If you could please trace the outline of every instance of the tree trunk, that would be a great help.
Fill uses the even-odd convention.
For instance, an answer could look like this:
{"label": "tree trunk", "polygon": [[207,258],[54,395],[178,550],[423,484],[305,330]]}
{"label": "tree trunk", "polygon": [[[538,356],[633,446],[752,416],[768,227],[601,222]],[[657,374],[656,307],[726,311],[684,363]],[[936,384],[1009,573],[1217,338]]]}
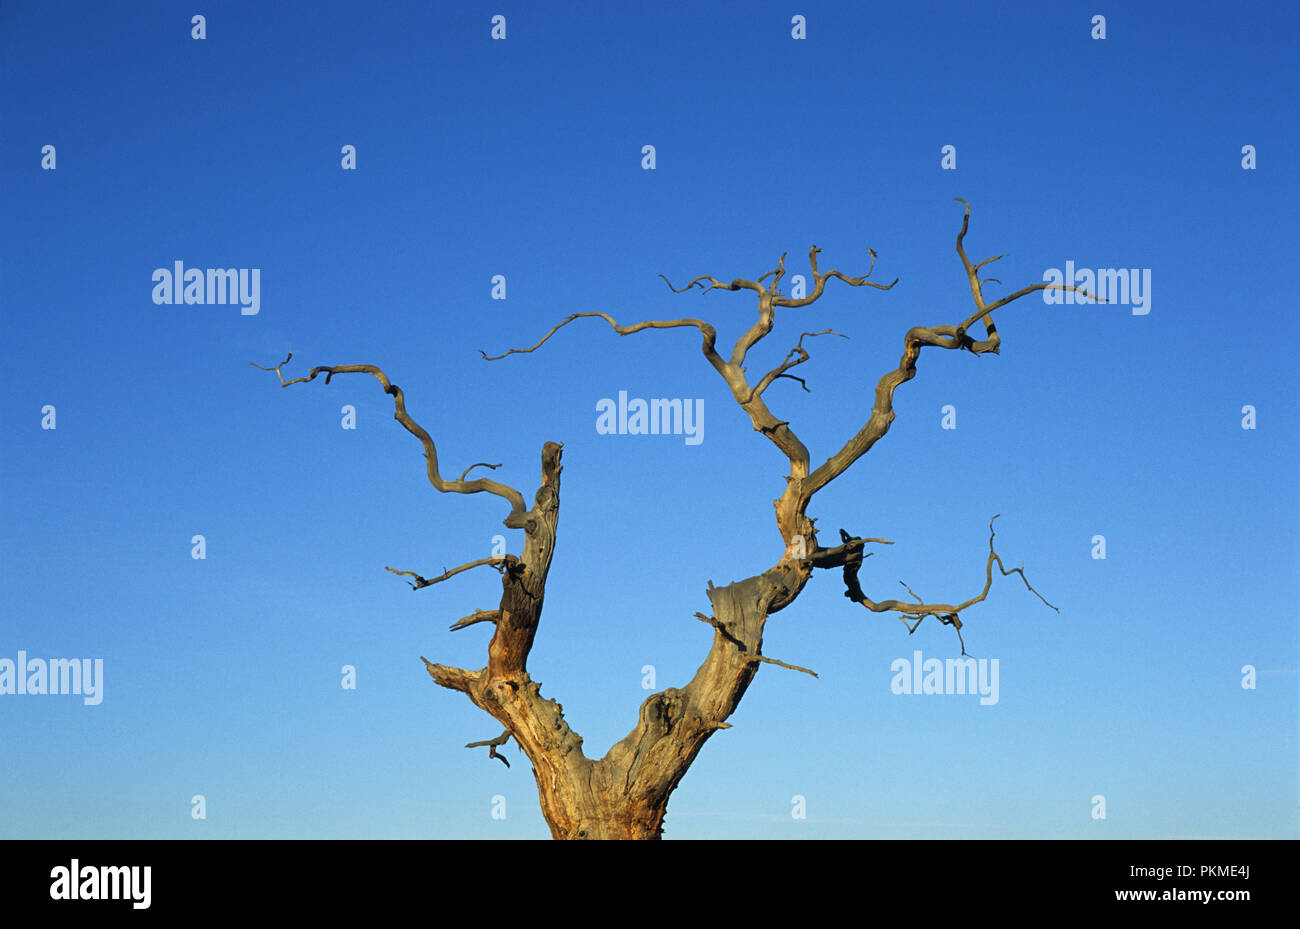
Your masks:
{"label": "tree trunk", "polygon": [[762,631],[776,593],[784,587],[778,582],[801,579],[793,564],[784,562],[768,572],[724,587],[710,587],[708,593],[713,605],[714,642],[707,657],[685,688],[670,688],[649,697],[641,706],[636,728],[598,761],[591,761],[576,753],[557,764],[554,754],[535,759],[534,768],[544,815],[555,838],[660,839],[670,797],[710,735],[729,726],[724,720],[734,711],[756,674],[761,658]]}

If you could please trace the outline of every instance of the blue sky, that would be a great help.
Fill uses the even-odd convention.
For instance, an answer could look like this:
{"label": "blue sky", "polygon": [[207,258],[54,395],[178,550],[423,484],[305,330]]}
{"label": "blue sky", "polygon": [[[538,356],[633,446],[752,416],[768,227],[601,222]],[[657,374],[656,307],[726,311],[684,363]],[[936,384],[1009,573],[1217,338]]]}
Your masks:
{"label": "blue sky", "polygon": [[[420,450],[373,379],[356,375],[284,389],[257,364],[379,364],[406,393],[409,412],[436,438],[445,474],[485,460],[531,500],[543,441],[565,443],[559,542],[530,669],[597,757],[634,725],[646,664],[662,687],[685,684],[708,649],[705,588],[765,571],[782,553],[771,509],[786,470],[704,361],[693,329],[619,337],[598,319],[574,322],[538,352],[488,363],[478,353],[529,345],[569,312],[606,311],[622,322],[698,315],[729,345],[754,320],[752,293],[672,294],[657,277],[758,277],[788,251],[787,272],[806,274],[808,246],[822,246],[821,266],[861,274],[871,247],[890,293],[830,283],[821,302],[784,313],[751,357],[750,375],[777,364],[803,331],[832,327],[850,339],[811,339],[812,360],[766,395],[821,462],[866,420],[876,379],[897,364],[909,326],[956,324],[973,310],[953,241],[969,199],[971,259],[1000,255],[998,297],[1062,267],[1151,269],[1150,313],[1119,305],[1049,306],[1035,295],[999,310],[1000,357],[925,350],[916,379],[898,389],[892,432],[812,504],[825,543],[839,530],[891,539],[861,571],[869,595],[957,602],[980,591],[991,515],[1007,566],[1021,564],[1058,616],[1010,577],[964,615],[969,652],[1000,662],[1000,699],[891,693],[892,661],[960,654],[953,631],[928,620],[914,634],[845,600],[838,571],[820,572],[794,605],[768,622],[765,653],[818,671],[820,679],[764,666],[727,729],[709,742],[669,803],[666,838],[1295,837],[1297,832],[1297,343],[1295,10],[1280,4],[661,4],[111,4],[0,2],[0,301],[7,386],[0,398],[0,657],[102,657],[105,697],[0,695],[0,835],[7,837],[546,837],[527,760],[509,745],[510,769],[462,745],[499,734],[493,719],[429,679],[418,657],[477,669],[486,662],[487,625],[448,633],[455,618],[497,604],[499,579],[481,569],[414,593],[384,565],[429,575],[488,554],[507,509],[497,497],[438,495],[426,482]],[[261,306],[154,304],[151,274],[180,260],[188,267],[260,268]],[[628,396],[703,399],[705,437],[597,435],[597,401]],[[488,36],[495,13],[507,16],[506,41]],[[1089,38],[1094,13],[1106,13],[1106,39]],[[357,170],[341,169],[341,146],[356,146]],[[807,39],[791,39],[793,14],[807,16]],[[207,38],[191,39],[192,14],[206,15]],[[357,667],[357,689],[340,687],[341,666]],[[356,406],[357,429],[341,429],[342,405]]]}

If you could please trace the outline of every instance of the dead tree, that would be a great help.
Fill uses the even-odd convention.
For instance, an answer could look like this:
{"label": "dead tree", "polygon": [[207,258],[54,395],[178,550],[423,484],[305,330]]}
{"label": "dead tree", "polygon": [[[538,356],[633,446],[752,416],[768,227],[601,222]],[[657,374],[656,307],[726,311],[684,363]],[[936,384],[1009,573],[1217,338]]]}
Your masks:
{"label": "dead tree", "polygon": [[[737,278],[726,284],[706,274],[672,291],[750,291],[757,296],[757,318],[725,358],[717,349],[715,328],[700,319],[653,320],[623,326],[603,312],[574,313],[557,324],[533,346],[483,358],[490,361],[538,349],[566,324],[583,317],[603,318],[621,337],[650,329],[697,328],[702,352],[752,423],[788,459],[789,471],[775,505],[776,527],[786,545],[782,559],[762,572],[719,588],[709,584],[710,613],[695,615],[714,629],[711,648],[689,684],[653,694],[642,703],[635,727],[598,761],[584,755],[582,738],[566,722],[559,702],[541,696],[541,684],[528,674],[527,661],[542,614],[547,576],[555,550],[560,501],[561,443],[545,442],[541,456],[541,481],[530,507],[518,490],[486,477],[467,480],[470,470],[499,465],[473,464],[454,480],[442,477],[435,441],[407,412],[403,391],[377,366],[365,364],[314,367],[306,376],[285,380],[281,370],[293,353],[274,369],[283,386],[351,373],[372,374],[394,400],[396,419],[423,444],[429,481],[438,492],[497,495],[510,505],[503,525],[524,532],[522,554],[476,559],[433,578],[391,568],[419,590],[480,566],[493,566],[501,575],[502,594],[495,609],[479,609],[450,625],[453,631],[483,622],[494,625],[486,667],[473,671],[422,660],[436,684],[461,692],[504,727],[499,736],[466,747],[489,747],[489,756],[509,763],[496,750],[513,738],[532,763],[543,814],[555,838],[660,838],[668,799],[711,734],[724,728],[763,662],[816,675],[762,653],[765,620],[793,603],[817,569],[841,568],[846,597],[875,613],[897,614],[911,632],[928,615],[960,632],[963,612],[988,596],[995,564],[1003,576],[1016,573],[1035,595],[1021,568],[1006,569],[995,549],[992,519],[984,588],[958,604],[871,599],[860,586],[858,574],[868,544],[892,544],[883,539],[854,536],[841,529],[838,546],[822,547],[808,509],[815,495],[862,457],[888,432],[895,418],[892,398],[898,386],[913,378],[923,348],[998,354],[1001,342],[991,314],[1028,294],[1049,289],[1074,290],[1097,299],[1074,285],[1035,283],[989,303],[979,271],[1004,255],[971,264],[963,245],[971,213],[967,203],[956,247],[968,280],[976,311],[957,324],[908,329],[899,365],[878,379],[868,421],[822,464],[812,468],[810,452],[786,421],[771,413],[764,395],[778,379],[804,380],[788,372],[811,358],[803,339],[835,333],[805,331],[781,363],[752,383],[745,376],[747,355],[773,328],[777,309],[805,308],[820,299],[828,280],[886,291],[894,286],[869,281],[877,255],[859,278],[818,268],[819,247],[809,250],[812,292],[797,298],[781,294],[786,259],[755,281]],[[968,332],[978,322],[985,336],[977,339]]]}

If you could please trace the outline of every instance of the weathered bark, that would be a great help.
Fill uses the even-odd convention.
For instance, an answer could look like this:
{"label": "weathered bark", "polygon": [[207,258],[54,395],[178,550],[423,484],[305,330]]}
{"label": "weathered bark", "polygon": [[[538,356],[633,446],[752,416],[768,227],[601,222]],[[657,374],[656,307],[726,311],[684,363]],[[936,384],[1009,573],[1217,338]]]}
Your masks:
{"label": "weathered bark", "polygon": [[[762,662],[762,632],[767,616],[791,602],[811,574],[810,563],[789,558],[761,575],[707,591],[713,607],[714,642],[694,678],[683,689],[669,688],[644,700],[634,730],[596,762],[582,752],[582,739],[566,723],[560,703],[542,697],[540,683],[529,678],[525,662],[539,621],[558,519],[560,446],[548,442],[543,457],[543,481],[534,507],[522,522],[527,537],[523,556],[504,570],[500,614],[489,650],[489,667],[474,673],[425,662],[436,683],[461,691],[503,725],[531,761],[544,816],[555,838],[660,838],[669,797],[709,737],[727,723]],[[789,534],[811,533],[811,522],[792,520]],[[784,506],[793,507],[796,496],[791,493]]]}
{"label": "weathered bark", "polygon": [[[758,317],[725,360],[717,351],[715,328],[699,319],[645,321],[622,327],[604,312],[574,313],[555,326],[531,348],[509,350],[488,360],[534,351],[575,318],[599,317],[624,336],[652,329],[697,328],[702,337],[701,350],[753,424],[789,461],[785,487],[774,503],[777,528],[786,547],[782,559],[763,572],[721,587],[708,586],[711,615],[696,614],[714,629],[710,650],[689,683],[653,694],[642,703],[635,727],[598,761],[584,755],[582,738],[566,723],[560,703],[541,696],[541,684],[530,677],[526,662],[539,626],[558,529],[562,445],[547,441],[541,453],[541,481],[530,509],[519,491],[489,479],[465,480],[473,465],[454,481],[441,478],[435,442],[406,412],[403,393],[374,365],[314,367],[307,376],[286,381],[280,371],[293,355],[274,368],[283,386],[346,373],[371,373],[394,399],[396,419],[422,442],[430,484],[443,493],[490,493],[511,503],[504,526],[525,532],[522,554],[477,559],[429,580],[411,571],[388,571],[412,577],[417,591],[475,567],[493,565],[501,573],[502,593],[496,609],[479,609],[450,625],[453,631],[484,622],[494,623],[486,667],[474,671],[423,661],[436,684],[461,692],[503,726],[501,735],[466,747],[489,747],[489,756],[510,764],[496,749],[513,738],[532,763],[543,815],[555,838],[661,838],[669,798],[710,736],[723,729],[764,662],[807,673],[812,671],[761,654],[766,619],[794,601],[817,569],[842,568],[847,598],[873,612],[895,612],[912,633],[927,615],[961,632],[960,612],[987,597],[995,561],[1003,576],[1017,572],[1032,593],[1022,569],[1006,569],[993,547],[992,520],[984,591],[957,605],[917,603],[870,599],[857,578],[868,543],[893,544],[881,539],[859,538],[840,529],[841,544],[830,549],[817,545],[815,521],[806,514],[814,495],[858,460],[888,431],[895,418],[892,403],[895,388],[914,377],[922,348],[930,347],[997,354],[1001,343],[990,314],[1026,294],[1050,288],[1085,292],[1071,285],[1035,284],[988,304],[978,272],[997,257],[972,265],[963,248],[971,210],[967,206],[956,244],[977,311],[960,324],[909,328],[900,364],[878,380],[868,421],[817,469],[810,469],[810,452],[786,422],[773,415],[762,395],[777,379],[804,380],[787,372],[811,358],[802,340],[834,332],[804,332],[782,362],[751,385],[745,373],[747,353],[773,329],[776,309],[804,308],[820,298],[828,279],[885,290],[894,287],[868,281],[877,256],[870,248],[871,265],[860,278],[818,269],[817,247],[808,253],[814,290],[800,299],[781,295],[785,254],[774,270],[753,281],[737,279],[726,285],[705,274],[678,290],[751,290],[758,296]],[[975,341],[966,331],[980,321],[987,338]]]}

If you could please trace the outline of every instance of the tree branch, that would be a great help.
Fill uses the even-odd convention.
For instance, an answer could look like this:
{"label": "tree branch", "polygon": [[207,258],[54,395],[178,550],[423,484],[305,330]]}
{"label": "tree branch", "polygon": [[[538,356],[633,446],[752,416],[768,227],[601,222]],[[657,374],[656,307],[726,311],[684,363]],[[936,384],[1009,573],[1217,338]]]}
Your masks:
{"label": "tree branch", "polygon": [[[600,312],[573,313],[554,326],[532,347],[521,349],[512,349],[492,357],[481,351],[485,360],[494,361],[515,353],[528,353],[536,350],[561,328],[576,319],[584,317],[597,317],[603,319],[620,335],[628,335],[648,329],[695,327],[702,333],[701,350],[711,365],[724,379],[736,400],[749,415],[756,431],[763,432],[791,461],[792,474],[805,475],[807,470],[808,454],[806,447],[788,427],[788,423],[773,416],[759,396],[754,395],[740,367],[722,358],[716,350],[716,330],[710,325],[698,319],[684,319],[661,321],[647,321],[625,326],[619,324],[607,314]],[[723,289],[739,289],[739,287],[723,287]]]}
{"label": "tree branch", "polygon": [[746,653],[745,660],[751,663],[769,663],[789,669],[803,672],[811,675],[815,678],[819,676],[812,670],[754,653],[750,653],[750,649],[744,643],[729,632],[725,625],[714,617],[697,612],[693,614],[700,620],[713,626],[728,641],[734,644],[740,652]]}
{"label": "tree branch", "polygon": [[862,276],[854,278],[847,277],[838,270],[831,270],[823,273],[818,270],[817,256],[823,250],[812,245],[809,255],[810,268],[814,279],[814,290],[804,298],[791,298],[776,296],[773,300],[774,305],[784,307],[802,307],[815,302],[821,295],[828,279],[838,279],[853,287],[869,286],[888,291],[898,282],[897,278],[887,285],[869,281],[868,278],[873,271],[877,253],[869,247],[870,263],[868,269]]}
{"label": "tree branch", "polygon": [[[709,275],[702,275],[696,278],[681,288],[675,288],[664,274],[658,274],[674,293],[682,293],[700,283],[701,293],[706,293],[714,289],[721,289],[731,291],[742,289],[748,289],[762,294],[767,291],[760,283],[738,278],[727,284],[721,283]],[[701,281],[710,281],[710,287],[704,287]]]}
{"label": "tree branch", "polygon": [[476,467],[485,467],[494,470],[502,466],[500,463],[496,464],[491,464],[483,462],[470,465],[461,475],[460,480],[463,481],[471,470]]}
{"label": "tree branch", "polygon": [[[819,272],[816,259],[819,249],[815,245],[810,251],[810,264],[815,284],[813,294],[794,300],[780,296],[779,285],[785,274],[785,253],[781,257],[776,268],[764,274],[755,282],[737,278],[731,285],[722,285],[710,276],[699,277],[683,288],[674,288],[665,275],[660,275],[672,290],[679,293],[706,279],[711,285],[705,291],[717,288],[732,290],[746,288],[758,294],[758,320],[737,340],[730,358],[724,364],[718,359],[710,359],[729,386],[735,399],[750,417],[755,430],[767,436],[786,456],[790,463],[791,480],[801,480],[807,475],[809,454],[806,447],[789,426],[788,422],[773,415],[761,398],[762,393],[777,378],[787,376],[807,387],[802,378],[786,375],[786,370],[808,359],[801,345],[789,355],[785,361],[761,380],[758,385],[751,387],[744,376],[746,359],[749,351],[773,329],[776,306],[795,307],[811,304],[822,294],[827,278],[836,277],[853,286],[863,286],[874,265],[875,251],[870,249],[872,263],[866,274],[858,278],[849,278],[837,271]],[[886,291],[894,285],[869,284]],[[762,282],[770,277],[772,281],[770,290]],[[791,361],[792,355],[801,355],[798,361]]]}
{"label": "tree branch", "polygon": [[815,678],[819,677],[817,673],[807,668],[791,664],[772,658],[760,655],[752,655],[747,659],[752,662],[769,663],[785,668],[802,672],[810,675]]}
{"label": "tree branch", "polygon": [[876,253],[870,248],[871,263],[866,273],[858,278],[850,278],[835,269],[824,273],[818,271],[817,256],[821,250],[814,245],[809,252],[810,267],[814,280],[814,291],[805,297],[796,299],[779,295],[777,288],[781,279],[785,274],[783,253],[777,269],[763,276],[774,276],[771,293],[759,284],[754,285],[759,293],[759,319],[738,339],[729,362],[738,369],[743,367],[748,351],[770,332],[774,324],[776,307],[802,307],[815,302],[821,295],[828,279],[837,278],[852,286],[871,286],[883,290],[890,290],[898,280],[884,286],[867,280],[874,267]]}
{"label": "tree branch", "polygon": [[717,334],[712,326],[698,319],[682,319],[662,321],[655,320],[639,322],[628,326],[623,326],[615,322],[613,318],[602,312],[581,312],[570,315],[554,326],[532,347],[521,349],[510,349],[500,354],[491,356],[480,349],[480,353],[486,361],[495,361],[514,354],[530,353],[541,347],[553,334],[577,318],[594,317],[604,319],[621,337],[648,329],[662,329],[688,327],[695,327],[701,332],[703,340],[702,350],[707,358],[720,370],[724,363],[714,349]]}
{"label": "tree branch", "polygon": [[731,634],[727,629],[725,624],[711,616],[707,616],[697,611],[694,615],[701,621],[711,625],[728,641],[734,644],[739,650],[744,651],[745,647],[744,643]]}
{"label": "tree branch", "polygon": [[986,259],[972,266],[964,247],[964,239],[968,229],[970,214],[970,204],[962,198],[953,198],[964,205],[963,225],[957,236],[956,249],[967,275],[972,297],[979,311],[955,328],[958,342],[966,342],[965,331],[977,320],[983,320],[987,337],[986,341],[947,347],[966,347],[977,353],[988,352],[997,353],[1000,341],[989,313],[1032,292],[1046,290],[1061,290],[1078,292],[1092,299],[1106,301],[1074,285],[1064,285],[1041,283],[1027,287],[990,305],[986,305],[982,289],[984,283],[1001,281],[995,278],[987,278],[982,281],[978,278],[978,272],[981,268],[1006,256],[1005,254]]}
{"label": "tree branch", "polygon": [[496,623],[502,618],[500,609],[488,611],[476,609],[474,613],[460,619],[454,623],[449,627],[450,631],[457,631],[471,625],[481,622],[489,622]]}
{"label": "tree branch", "polygon": [[431,579],[427,579],[413,572],[396,570],[385,565],[385,570],[395,574],[413,577],[415,580],[411,585],[414,591],[443,581],[463,572],[479,566],[490,564],[496,566],[499,572],[519,560],[510,554],[502,556],[492,556],[468,563],[451,570],[445,570],[443,574]]}
{"label": "tree branch", "polygon": [[[999,352],[1000,340],[991,316],[992,312],[1032,292],[1050,289],[1072,290],[1094,297],[1079,287],[1041,283],[1024,288],[991,304],[985,304],[977,269],[998,258],[987,259],[978,265],[972,265],[965,252],[964,239],[969,225],[970,207],[966,201],[956,198],[966,206],[961,227],[957,237],[957,251],[968,278],[977,311],[957,326],[943,325],[931,327],[913,327],[905,334],[903,355],[897,368],[884,374],[877,383],[872,411],[866,424],[835,453],[812,473],[801,489],[804,504],[817,492],[845,471],[887,433],[895,417],[891,399],[897,387],[915,376],[917,362],[922,347],[936,347],[950,350],[961,349],[977,354]],[[987,338],[978,342],[967,335],[966,330],[978,320],[983,320]]]}
{"label": "tree branch", "polygon": [[450,689],[468,694],[478,682],[482,672],[473,672],[457,667],[431,663],[424,656],[420,656],[429,674],[438,685]]}
{"label": "tree branch", "polygon": [[810,392],[803,379],[785,373],[790,369],[809,360],[810,356],[807,350],[803,348],[802,343],[804,337],[814,337],[828,334],[835,335],[847,340],[848,337],[829,328],[818,332],[806,332],[802,333],[796,346],[787,355],[781,364],[767,373],[751,390],[750,397],[759,396],[778,378],[785,377],[798,381],[803,387],[805,391]]}
{"label": "tree branch", "polygon": [[[406,413],[403,392],[375,365],[353,365],[312,368],[307,376],[286,380],[281,368],[292,359],[292,353],[274,369],[252,364],[262,370],[274,370],[283,386],[310,381],[325,372],[327,384],[336,373],[365,373],[373,375],[395,401],[395,418],[423,443],[429,480],[439,492],[494,493],[512,504],[504,525],[525,531],[522,555],[500,555],[473,561],[432,578],[386,567],[389,572],[413,578],[414,589],[430,586],[478,566],[492,564],[501,574],[502,594],[497,611],[478,611],[452,625],[453,630],[481,621],[493,620],[496,629],[488,646],[487,667],[477,671],[433,663],[420,656],[430,676],[439,686],[465,693],[473,703],[500,721],[533,763],[539,783],[582,780],[592,763],[581,754],[581,738],[569,727],[557,702],[540,698],[540,684],[530,679],[525,665],[538,627],[557,532],[562,444],[546,441],[541,452],[542,478],[530,510],[518,490],[488,479],[466,480],[469,471],[478,466],[497,467],[483,462],[470,465],[456,481],[443,480],[439,472],[436,448],[428,433]],[[563,821],[564,811],[555,806],[555,797],[542,790],[543,811],[555,832]],[[494,758],[496,745],[504,744],[504,736],[488,743]]]}
{"label": "tree branch", "polygon": [[486,478],[471,481],[459,480],[446,481],[440,476],[436,446],[427,431],[406,413],[403,391],[391,382],[385,373],[377,366],[365,364],[313,367],[307,376],[285,380],[281,368],[293,358],[291,351],[284,361],[272,368],[249,363],[260,370],[275,370],[283,387],[314,380],[321,372],[326,374],[326,385],[336,374],[353,373],[371,374],[380,382],[387,394],[393,396],[395,407],[394,418],[421,442],[425,452],[428,479],[438,492],[468,494],[484,492],[500,496],[511,504],[511,510],[504,523],[511,528],[521,528],[520,521],[527,509],[522,494],[512,487]]}
{"label": "tree branch", "polygon": [[[969,607],[984,600],[992,586],[992,566],[996,563],[1002,575],[1019,574],[1026,587],[1050,608],[1059,613],[1059,609],[1047,601],[1028,581],[1022,568],[1006,569],[994,548],[995,531],[993,525],[998,515],[990,519],[989,557],[986,566],[986,582],[981,592],[958,605],[942,604],[925,604],[906,583],[900,582],[919,602],[914,604],[893,600],[874,601],[865,595],[860,585],[858,573],[862,563],[861,544],[868,540],[851,538],[843,529],[839,531],[845,544],[834,550],[820,550],[828,556],[820,560],[814,559],[814,567],[833,567],[837,562],[843,566],[843,575],[846,588],[845,597],[873,612],[894,612],[918,618],[916,624],[907,626],[911,634],[925,616],[934,615],[945,625],[951,625],[958,631],[959,639],[962,626],[959,614]],[[965,655],[964,640],[961,647]]]}
{"label": "tree branch", "polygon": [[467,743],[466,748],[484,747],[485,746],[489,747],[489,757],[500,759],[509,769],[510,765],[509,762],[504,755],[498,754],[497,747],[504,746],[511,736],[510,730],[506,729],[501,735],[493,739],[489,740]]}
{"label": "tree branch", "polygon": [[875,538],[859,538],[849,536],[842,528],[840,532],[842,544],[833,548],[818,547],[808,557],[814,568],[821,568],[825,569],[843,566],[850,557],[870,557],[871,553],[863,553],[863,545],[871,543],[893,545],[892,541]]}

